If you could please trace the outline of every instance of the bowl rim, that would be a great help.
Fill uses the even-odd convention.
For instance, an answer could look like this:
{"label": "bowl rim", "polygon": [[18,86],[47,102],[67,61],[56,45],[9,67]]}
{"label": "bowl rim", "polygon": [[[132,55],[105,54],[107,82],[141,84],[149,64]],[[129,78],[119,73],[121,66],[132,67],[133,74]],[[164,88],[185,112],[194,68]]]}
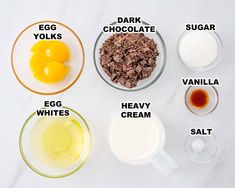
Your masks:
{"label": "bowl rim", "polygon": [[[104,33],[103,31],[99,34],[95,42],[95,44],[93,50],[93,59],[95,67],[96,70],[99,75],[105,82],[106,83],[110,86],[116,89],[123,91],[131,92],[138,91],[142,90],[150,86],[158,80],[162,74],[165,68],[167,59],[167,52],[165,43],[162,37],[158,31],[156,30],[157,31],[152,34],[156,34],[159,38],[162,45],[163,51],[163,57],[162,55],[163,61],[161,62],[163,62],[159,73],[151,82],[143,86],[136,89],[130,88],[132,89],[125,88],[127,89],[123,88],[125,87],[121,88],[117,86],[113,83],[108,82],[102,75],[99,70],[98,67],[98,62],[96,60],[96,52],[98,49],[98,43],[100,39]],[[146,22],[145,21],[141,21],[143,25],[151,25]],[[118,23],[115,21],[116,22],[113,22],[109,25],[114,25]]]}
{"label": "bowl rim", "polygon": [[[11,66],[14,74],[19,83],[28,90],[34,93],[42,95],[53,95],[61,93],[67,90],[75,84],[80,77],[82,73],[84,67],[85,61],[85,52],[84,47],[81,40],[74,30],[71,29],[71,28],[64,24],[60,22],[51,20],[42,20],[44,21],[39,21],[29,25],[21,31],[15,40],[12,47],[11,54]],[[15,47],[19,39],[25,31],[29,29],[29,28],[41,23],[54,23],[62,26],[69,30],[76,38],[81,46],[82,56],[82,66],[77,76],[72,83],[71,83],[66,87],[58,91],[52,92],[42,92],[32,89],[23,82],[17,74],[17,73],[14,66],[14,55]]]}
{"label": "bowl rim", "polygon": [[80,165],[76,168],[70,172],[60,175],[52,175],[45,173],[41,172],[41,171],[36,169],[27,159],[26,155],[24,151],[22,141],[24,132],[29,121],[35,116],[36,112],[33,112],[25,121],[22,127],[20,132],[19,141],[18,141],[20,153],[22,158],[29,168],[35,172],[36,173],[42,176],[49,178],[62,178],[70,175],[73,174],[81,168],[87,161],[91,150],[92,144],[92,136],[91,131],[87,123],[81,114],[80,114],[74,110],[68,107],[65,106],[61,107],[69,110],[76,114],[83,122],[88,132],[89,137],[90,145],[88,149],[88,153],[87,155]]}

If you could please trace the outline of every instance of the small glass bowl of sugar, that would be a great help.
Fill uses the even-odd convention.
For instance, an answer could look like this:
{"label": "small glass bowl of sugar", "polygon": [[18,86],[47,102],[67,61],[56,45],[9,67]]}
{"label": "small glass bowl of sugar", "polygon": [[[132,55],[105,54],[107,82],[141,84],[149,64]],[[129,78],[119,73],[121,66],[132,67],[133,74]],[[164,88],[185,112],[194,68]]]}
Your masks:
{"label": "small glass bowl of sugar", "polygon": [[215,67],[220,63],[222,56],[222,43],[221,39],[217,33],[213,31],[185,31],[181,36],[178,42],[178,54],[180,59],[184,65],[193,70],[198,71],[203,71],[211,69]]}

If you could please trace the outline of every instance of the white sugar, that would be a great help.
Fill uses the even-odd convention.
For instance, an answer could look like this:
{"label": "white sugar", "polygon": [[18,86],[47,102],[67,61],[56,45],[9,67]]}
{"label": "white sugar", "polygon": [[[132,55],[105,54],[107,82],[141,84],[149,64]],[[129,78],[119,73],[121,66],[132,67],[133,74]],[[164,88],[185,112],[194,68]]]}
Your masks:
{"label": "white sugar", "polygon": [[188,66],[194,68],[202,69],[207,67],[211,65],[216,59],[218,56],[219,51],[219,47],[216,38],[212,34],[212,33],[204,31],[193,31],[187,33],[183,35],[179,42],[178,50],[181,60]]}

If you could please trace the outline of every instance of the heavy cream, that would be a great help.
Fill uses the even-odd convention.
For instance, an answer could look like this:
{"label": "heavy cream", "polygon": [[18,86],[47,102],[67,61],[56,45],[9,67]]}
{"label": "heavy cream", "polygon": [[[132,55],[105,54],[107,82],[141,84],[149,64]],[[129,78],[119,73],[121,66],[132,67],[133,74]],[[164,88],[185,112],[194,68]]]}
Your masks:
{"label": "heavy cream", "polygon": [[165,137],[160,120],[153,118],[123,118],[119,117],[121,118],[116,118],[113,122],[111,127],[109,136],[110,146],[115,155],[122,161],[133,164],[141,164],[147,161],[151,157],[154,152],[163,147]]}

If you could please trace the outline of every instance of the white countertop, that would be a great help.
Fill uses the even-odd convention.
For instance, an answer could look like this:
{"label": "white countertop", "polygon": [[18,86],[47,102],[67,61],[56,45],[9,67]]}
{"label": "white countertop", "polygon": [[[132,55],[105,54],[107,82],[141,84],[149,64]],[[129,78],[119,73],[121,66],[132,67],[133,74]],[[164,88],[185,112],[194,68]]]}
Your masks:
{"label": "white countertop", "polygon": [[[235,187],[235,152],[233,144],[235,140],[234,134],[235,130],[234,100],[235,94],[235,46],[235,24],[233,20],[235,16],[235,2],[231,0],[224,1],[220,0],[181,0],[177,1],[161,0],[144,1],[126,0],[111,1],[105,0],[96,1],[62,0],[40,1],[20,0],[1,0],[0,5],[1,28],[0,33],[0,76],[1,96],[0,101],[1,107],[0,166],[0,188],[7,188],[99,188],[153,188],[157,187],[164,188],[230,188]],[[67,178],[57,179],[50,179],[39,176],[28,168],[21,158],[18,147],[19,132],[25,119],[34,110],[43,105],[43,101],[48,99],[61,99],[65,105],[73,108],[80,112],[88,120],[93,136],[93,147],[88,161],[82,169]],[[49,97],[37,95],[28,91],[18,83],[11,69],[10,56],[13,43],[20,31],[30,24],[42,20],[49,20],[60,21],[72,28],[80,37],[84,45],[86,57],[85,67],[81,77],[75,85],[67,91],[61,94]],[[94,67],[92,54],[95,41],[103,25],[113,22],[117,16],[140,16],[149,23],[156,25],[166,43],[168,56],[167,65],[160,79],[150,87],[141,91],[132,93],[122,92],[108,86],[98,75]],[[135,167],[129,166],[118,161],[111,152],[108,145],[107,134],[110,123],[110,117],[113,111],[119,110],[120,101],[150,101],[152,111],[160,117],[165,125],[167,137],[165,149],[177,162],[179,166],[167,179],[150,165]],[[182,65],[177,56],[177,41],[180,35],[184,30],[184,24],[193,22],[215,23],[223,42],[223,58],[221,64],[215,69],[201,73],[193,72]],[[181,82],[181,77],[206,77],[219,78],[221,85],[218,89],[220,97],[220,102],[218,108],[212,114],[202,117],[195,116],[186,109],[183,98],[186,89]],[[184,152],[184,142],[190,127],[213,127],[220,147],[218,155],[212,162],[205,164],[197,164],[189,161]]]}

